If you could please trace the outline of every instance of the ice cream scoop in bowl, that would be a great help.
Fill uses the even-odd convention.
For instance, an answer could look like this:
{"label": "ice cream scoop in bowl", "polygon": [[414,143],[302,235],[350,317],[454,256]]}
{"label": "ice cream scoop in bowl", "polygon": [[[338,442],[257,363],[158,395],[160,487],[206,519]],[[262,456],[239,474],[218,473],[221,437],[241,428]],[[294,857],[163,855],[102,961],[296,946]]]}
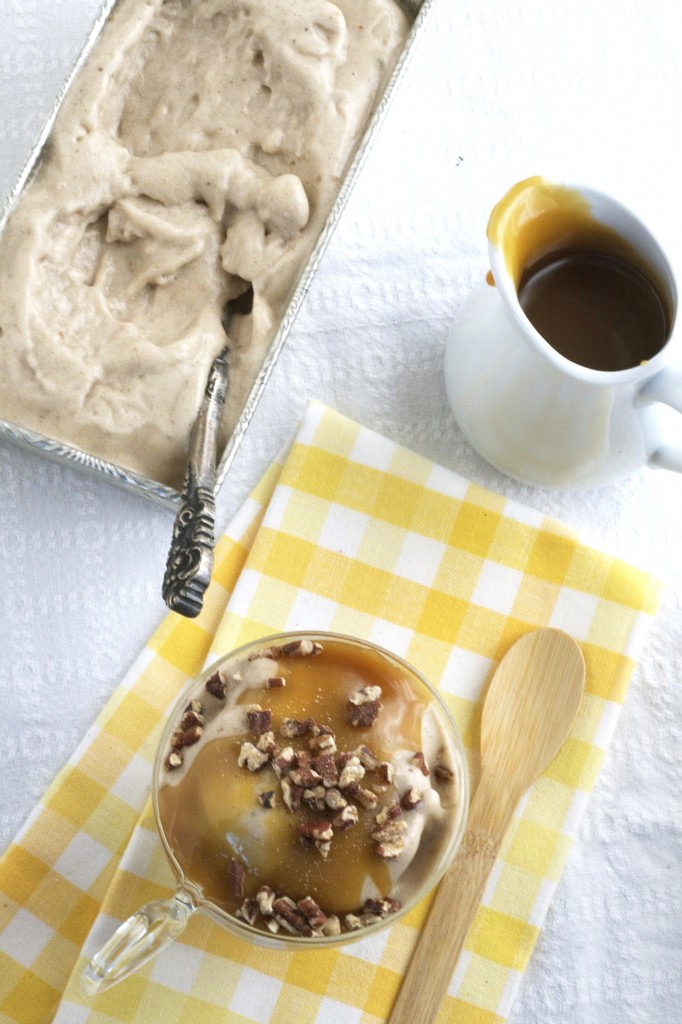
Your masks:
{"label": "ice cream scoop in bowl", "polygon": [[157,829],[178,883],[174,896],[148,904],[125,922],[86,967],[82,983],[92,995],[127,977],[180,935],[192,913],[201,911],[236,937],[265,946],[289,950],[321,948],[363,937],[401,918],[438,882],[456,854],[466,823],[470,784],[459,732],[442,698],[412,666],[374,644],[338,634],[297,632],[278,635],[248,643],[220,660],[184,689],[166,721],[155,761],[152,794]]}

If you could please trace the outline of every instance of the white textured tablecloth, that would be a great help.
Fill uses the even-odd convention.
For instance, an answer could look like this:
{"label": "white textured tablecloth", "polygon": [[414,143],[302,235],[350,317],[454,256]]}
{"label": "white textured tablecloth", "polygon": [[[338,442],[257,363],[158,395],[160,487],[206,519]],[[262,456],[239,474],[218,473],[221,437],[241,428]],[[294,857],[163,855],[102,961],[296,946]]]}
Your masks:
{"label": "white textured tablecloth", "polygon": [[[516,5],[485,0],[438,0],[424,35],[227,480],[219,505],[221,522],[229,518],[289,435],[311,396],[445,465],[579,528],[589,540],[661,575],[670,586],[630,691],[618,730],[510,1019],[515,1024],[564,1021],[573,1024],[662,1024],[682,1019],[682,773],[680,767],[682,704],[682,477],[645,469],[619,485],[595,491],[555,493],[514,483],[485,464],[462,439],[447,406],[441,370],[445,332],[468,290],[486,272],[485,227],[489,209],[512,182],[534,173],[602,188],[633,207],[661,239],[682,283],[682,204],[678,158],[682,88],[678,0],[520,0]],[[169,511],[4,445],[0,447],[0,720],[3,724],[0,782],[0,849],[4,848],[82,735],[164,612],[159,592],[173,517]],[[0,0],[0,196],[8,193],[98,8],[97,0]]]}

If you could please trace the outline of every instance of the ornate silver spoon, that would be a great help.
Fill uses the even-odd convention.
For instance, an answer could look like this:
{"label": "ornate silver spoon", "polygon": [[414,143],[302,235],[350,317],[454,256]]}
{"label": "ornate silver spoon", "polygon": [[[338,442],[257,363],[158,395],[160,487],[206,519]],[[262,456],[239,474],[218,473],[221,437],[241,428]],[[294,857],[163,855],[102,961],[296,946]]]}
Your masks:
{"label": "ornate silver spoon", "polygon": [[215,537],[215,477],[218,431],[229,381],[228,350],[227,345],[214,360],[210,370],[203,401],[191,432],[188,464],[181,496],[180,507],[176,517],[162,588],[162,597],[170,609],[190,618],[196,617],[202,609],[203,597],[211,578]]}

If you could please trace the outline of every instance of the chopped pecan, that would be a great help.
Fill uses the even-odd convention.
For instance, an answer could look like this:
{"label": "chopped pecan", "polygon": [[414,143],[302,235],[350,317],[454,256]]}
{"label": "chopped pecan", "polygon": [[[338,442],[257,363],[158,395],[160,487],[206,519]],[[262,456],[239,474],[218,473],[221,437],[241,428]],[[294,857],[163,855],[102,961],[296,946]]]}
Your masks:
{"label": "chopped pecan", "polygon": [[348,802],[338,788],[332,787],[326,790],[321,786],[323,797],[323,806],[325,802],[328,807],[333,810],[341,810],[347,806]]}
{"label": "chopped pecan", "polygon": [[328,753],[334,753],[336,750],[336,742],[333,732],[326,732],[311,737],[308,741],[309,747],[313,754]]}
{"label": "chopped pecan", "polygon": [[430,770],[425,758],[423,752],[419,751],[414,754],[410,760],[412,764],[419,768],[423,775],[427,776],[430,774]]}
{"label": "chopped pecan", "polygon": [[294,760],[294,766],[292,767],[303,769],[312,767],[312,754],[307,750],[302,749],[295,751]]}
{"label": "chopped pecan", "polygon": [[349,702],[354,705],[358,706],[364,704],[378,702],[382,694],[381,686],[373,685],[360,688],[349,695]]}
{"label": "chopped pecan", "polygon": [[294,785],[301,786],[305,788],[312,788],[321,782],[321,776],[311,768],[306,767],[293,769],[288,776]]}
{"label": "chopped pecan", "polygon": [[292,657],[307,657],[314,656],[322,652],[323,648],[320,643],[306,639],[301,639],[286,643],[282,647],[282,653]]}
{"label": "chopped pecan", "polygon": [[292,747],[284,747],[274,759],[273,764],[275,773],[280,780],[287,776],[294,762],[294,751]]}
{"label": "chopped pecan", "polygon": [[271,646],[258,650],[250,654],[248,658],[249,661],[253,661],[262,658],[268,658],[275,661],[282,655],[282,647],[278,645],[271,645]]}
{"label": "chopped pecan", "polygon": [[300,808],[304,789],[293,784],[287,776],[281,779],[281,786],[284,803],[293,814]]}
{"label": "chopped pecan", "polygon": [[371,925],[380,923],[383,920],[382,916],[370,913],[371,912],[363,912],[360,916],[361,927],[367,927]]}
{"label": "chopped pecan", "polygon": [[325,796],[327,792],[321,784],[312,788],[305,789],[302,796],[302,801],[308,805],[312,810],[319,811],[323,811],[327,805],[325,800]]}
{"label": "chopped pecan", "polygon": [[385,899],[375,898],[367,898],[364,903],[363,912],[384,917],[399,910],[401,905],[398,901],[390,897],[383,898]]}
{"label": "chopped pecan", "polygon": [[407,810],[411,810],[417,807],[423,800],[423,795],[422,791],[414,787],[402,794],[400,803],[403,809]]}
{"label": "chopped pecan", "polygon": [[265,791],[261,791],[258,795],[258,799],[263,808],[268,809],[274,808],[276,800],[274,790],[267,790]]}
{"label": "chopped pecan", "polygon": [[284,896],[278,898],[274,901],[273,906],[276,918],[287,930],[292,930],[310,938],[312,934],[312,929],[306,917],[293,901],[288,897]]}
{"label": "chopped pecan", "polygon": [[404,835],[407,830],[407,826],[404,820],[400,819],[396,819],[378,827],[371,832],[371,838],[380,843],[393,843],[403,839]]}
{"label": "chopped pecan", "polygon": [[317,902],[309,896],[306,896],[302,899],[297,901],[297,906],[304,915],[313,930],[321,930],[328,920],[327,916],[321,909]]}
{"label": "chopped pecan", "polygon": [[[272,918],[268,920],[267,924],[277,924],[277,932],[282,928],[289,933],[299,935],[301,934],[298,929],[281,915],[277,914]],[[272,927],[269,930],[274,931]]]}
{"label": "chopped pecan", "polygon": [[329,736],[334,736],[334,733],[331,727],[323,724],[315,723],[313,730],[313,737],[318,737],[326,735]]}
{"label": "chopped pecan", "polygon": [[186,710],[181,719],[180,728],[185,731],[193,727],[198,726],[203,727],[204,723],[204,715],[193,710]]}
{"label": "chopped pecan", "polygon": [[256,894],[256,898],[260,912],[265,916],[274,914],[273,906],[273,902],[275,898],[275,891],[269,886],[265,884],[261,886]]}
{"label": "chopped pecan", "polygon": [[299,834],[303,845],[308,846],[314,845],[325,861],[328,856],[330,849],[333,836],[333,828],[329,821],[324,820],[315,822],[299,822]]}
{"label": "chopped pecan", "polygon": [[171,750],[167,756],[164,763],[167,770],[171,771],[176,769],[183,764],[183,756],[179,750]]}
{"label": "chopped pecan", "polygon": [[252,926],[254,925],[259,912],[259,908],[256,899],[249,897],[244,900],[241,906],[236,912],[236,916],[240,917],[248,924]]}
{"label": "chopped pecan", "polygon": [[248,710],[247,715],[250,730],[260,736],[270,731],[272,723],[272,712],[268,709]]}
{"label": "chopped pecan", "polygon": [[310,733],[314,727],[314,723],[313,719],[300,720],[292,718],[284,718],[279,728],[280,734],[286,738],[296,738]]}
{"label": "chopped pecan", "polygon": [[339,831],[342,831],[358,823],[359,817],[357,809],[354,804],[349,804],[339,812],[333,819],[333,828]]}
{"label": "chopped pecan", "polygon": [[196,699],[192,699],[185,708],[185,712],[191,711],[198,715],[203,715],[203,707],[202,702]]}
{"label": "chopped pecan", "polygon": [[243,862],[240,859],[232,857],[229,863],[229,881],[234,895],[240,898],[244,898],[244,887],[246,872]]}
{"label": "chopped pecan", "polygon": [[299,823],[298,828],[300,837],[304,840],[309,839],[314,840],[331,840],[333,836],[333,830],[331,822],[327,820],[321,820],[319,821],[304,821]]}
{"label": "chopped pecan", "polygon": [[365,776],[365,770],[356,754],[351,756],[344,765],[341,771],[338,782],[338,786],[341,790],[347,788],[351,783],[357,782]]}
{"label": "chopped pecan", "polygon": [[199,725],[194,725],[183,731],[183,746],[190,746],[199,741],[203,733],[203,728]]}
{"label": "chopped pecan", "polygon": [[265,753],[271,758],[276,758],[280,753],[280,749],[275,741],[274,733],[272,731],[268,731],[260,735],[256,743],[257,749]]}
{"label": "chopped pecan", "polygon": [[183,738],[184,734],[182,729],[176,729],[171,736],[170,745],[173,750],[177,750],[181,749],[184,744],[184,740]]}
{"label": "chopped pecan", "polygon": [[322,780],[324,786],[329,788],[337,785],[339,778],[338,770],[332,753],[322,753],[313,759],[312,764],[313,769],[316,771]]}
{"label": "chopped pecan", "polygon": [[392,860],[399,857],[404,847],[404,841],[401,839],[391,843],[377,843],[374,848],[374,852],[380,857],[385,860]]}
{"label": "chopped pecan", "polygon": [[283,676],[277,676],[268,678],[267,683],[267,688],[282,688],[287,684]]}
{"label": "chopped pecan", "polygon": [[395,772],[394,766],[389,762],[383,761],[385,762],[380,762],[377,768],[377,773],[381,781],[388,785],[392,783]]}
{"label": "chopped pecan", "polygon": [[363,925],[360,917],[352,913],[347,913],[344,917],[344,922],[348,930],[352,931],[361,929]]}
{"label": "chopped pecan", "polygon": [[401,817],[402,811],[400,804],[395,802],[383,808],[375,817],[375,821],[380,827],[388,822]]}
{"label": "chopped pecan", "polygon": [[323,934],[327,936],[339,935],[341,931],[341,925],[338,916],[334,915],[329,915],[326,920],[321,929]]}
{"label": "chopped pecan", "polygon": [[366,771],[373,771],[377,769],[380,762],[370,748],[363,744],[357,747],[353,753],[354,755],[358,757]]}
{"label": "chopped pecan", "polygon": [[219,700],[225,700],[227,689],[227,683],[219,671],[216,671],[208,680],[205,685],[206,690]]}
{"label": "chopped pecan", "polygon": [[346,717],[349,724],[355,727],[363,728],[367,728],[371,727],[378,716],[382,706],[379,701],[373,701],[355,705],[352,704],[347,708]]}
{"label": "chopped pecan", "polygon": [[455,777],[453,772],[448,766],[441,764],[435,765],[434,772],[436,778],[442,781],[450,781]]}
{"label": "chopped pecan", "polygon": [[372,791],[362,787],[358,787],[358,791],[354,793],[354,800],[365,809],[372,810],[378,805],[378,796]]}
{"label": "chopped pecan", "polygon": [[268,754],[259,750],[250,741],[245,741],[241,745],[237,761],[239,767],[245,767],[251,772],[259,771],[269,760]]}

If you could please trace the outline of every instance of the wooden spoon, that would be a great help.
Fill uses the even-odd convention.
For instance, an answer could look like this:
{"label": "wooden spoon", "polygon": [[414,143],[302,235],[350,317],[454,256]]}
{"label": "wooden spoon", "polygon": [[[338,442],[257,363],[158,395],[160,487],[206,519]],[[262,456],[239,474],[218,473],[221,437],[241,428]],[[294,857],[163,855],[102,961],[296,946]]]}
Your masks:
{"label": "wooden spoon", "polygon": [[481,725],[481,777],[470,807],[468,826],[456,858],[442,880],[403,981],[388,1024],[430,1024],[435,1020],[507,829],[520,798],[559,751],[577,715],[584,689],[586,664],[575,640],[557,629],[541,629],[523,636],[508,650],[493,676],[484,702]]}

